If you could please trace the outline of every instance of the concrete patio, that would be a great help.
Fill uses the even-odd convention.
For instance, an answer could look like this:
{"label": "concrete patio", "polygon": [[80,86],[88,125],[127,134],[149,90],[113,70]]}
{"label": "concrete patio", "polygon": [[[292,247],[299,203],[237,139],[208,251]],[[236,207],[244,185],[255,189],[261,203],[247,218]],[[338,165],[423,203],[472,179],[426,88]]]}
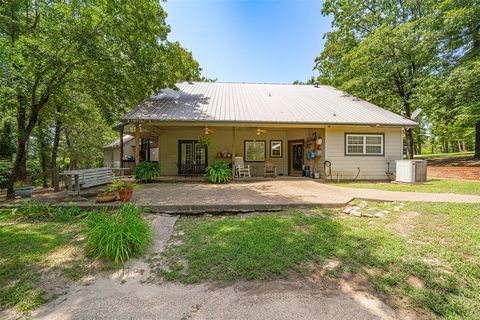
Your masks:
{"label": "concrete patio", "polygon": [[[294,179],[275,179],[255,181],[248,180],[242,181],[236,181],[226,184],[211,184],[203,182],[165,182],[146,184],[142,184],[140,189],[134,192],[133,201],[152,212],[197,214],[202,213],[230,213],[252,211],[274,211],[298,208],[329,207],[343,207],[349,202],[356,198],[368,200],[393,201],[453,202],[458,203],[480,203],[480,195],[467,195],[448,193],[431,193],[388,191],[342,187],[308,179],[298,178]],[[68,206],[74,205],[86,208],[95,208],[102,207],[115,208],[122,204],[118,201],[107,204],[98,204],[93,201],[99,189],[87,189],[83,195],[86,198],[81,201],[66,197],[66,192],[40,194],[34,199],[39,203],[45,204],[47,203]]]}
{"label": "concrete patio", "polygon": [[147,207],[156,212],[194,213],[199,212],[227,212],[260,210],[279,210],[291,208],[322,207],[342,207],[355,198],[360,198],[369,200],[392,201],[460,202],[473,202],[480,203],[480,196],[469,195],[387,191],[341,187],[314,181],[315,180],[289,180],[278,180],[247,182],[239,182],[217,185],[202,183],[170,183],[145,185],[135,193],[134,200],[137,204]]}

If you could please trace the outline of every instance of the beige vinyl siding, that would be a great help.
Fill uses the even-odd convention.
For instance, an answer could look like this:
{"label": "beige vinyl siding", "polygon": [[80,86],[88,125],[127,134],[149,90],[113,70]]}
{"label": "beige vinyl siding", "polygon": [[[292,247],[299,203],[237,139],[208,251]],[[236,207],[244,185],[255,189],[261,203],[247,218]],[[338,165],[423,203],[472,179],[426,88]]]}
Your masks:
{"label": "beige vinyl siding", "polygon": [[[245,128],[211,127],[215,131],[208,135],[210,139],[210,144],[208,148],[208,163],[210,164],[216,160],[217,153],[223,151],[234,153],[238,156],[244,157],[244,140],[261,140],[266,142],[266,159],[271,159],[276,164],[278,174],[284,175],[288,175],[288,140],[310,139],[314,131],[319,136],[324,137],[324,128],[306,129],[294,129],[268,128],[266,133],[259,135],[256,134],[256,127]],[[159,158],[162,169],[162,175],[174,175],[178,174],[178,140],[197,140],[202,134],[203,127],[183,128],[185,127],[163,128],[159,127],[157,131],[159,135]],[[270,140],[282,140],[282,158],[270,158]],[[246,164],[251,166],[252,175],[263,176],[264,162],[246,162]],[[230,163],[233,159],[218,159]],[[318,161],[318,166],[323,168],[323,161]],[[306,155],[303,163],[307,164]]]}
{"label": "beige vinyl siding", "polygon": [[[338,173],[339,180],[352,179],[357,175],[357,166],[360,170],[359,180],[383,180],[387,179],[386,173],[388,169],[387,162],[390,162],[390,171],[395,172],[395,160],[402,160],[403,141],[401,128],[363,127],[331,127],[326,129],[326,150],[325,159],[331,162],[332,177],[336,179]],[[375,155],[345,155],[345,133],[373,133],[384,134],[384,155],[379,156]]]}

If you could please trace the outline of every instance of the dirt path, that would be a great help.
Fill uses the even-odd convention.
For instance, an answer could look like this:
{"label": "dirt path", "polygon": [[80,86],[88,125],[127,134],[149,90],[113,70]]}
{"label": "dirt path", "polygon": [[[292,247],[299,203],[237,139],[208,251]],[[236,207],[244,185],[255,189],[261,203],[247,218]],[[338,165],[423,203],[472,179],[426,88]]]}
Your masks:
{"label": "dirt path", "polygon": [[[37,310],[32,316],[37,319],[215,319],[395,319],[395,313],[378,299],[365,291],[353,290],[349,284],[336,283],[320,278],[305,279],[293,276],[288,280],[239,282],[227,287],[220,287],[209,284],[193,285],[185,285],[161,282],[156,284],[148,282],[149,274],[147,262],[137,259],[123,272],[118,272],[111,275],[86,280],[75,286],[65,295]],[[162,251],[172,232],[177,218],[165,216],[156,216],[151,220],[156,232],[155,242],[148,256],[155,256]]]}

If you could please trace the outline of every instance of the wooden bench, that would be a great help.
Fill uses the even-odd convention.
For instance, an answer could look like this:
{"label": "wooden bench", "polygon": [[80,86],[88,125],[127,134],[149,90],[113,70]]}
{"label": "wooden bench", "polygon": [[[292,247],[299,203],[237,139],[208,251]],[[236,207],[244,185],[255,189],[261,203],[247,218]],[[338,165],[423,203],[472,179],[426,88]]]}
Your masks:
{"label": "wooden bench", "polygon": [[67,189],[68,193],[74,193],[78,195],[80,194],[80,189],[84,189],[89,188],[95,186],[107,184],[112,182],[115,178],[112,169],[105,167],[106,168],[85,169],[64,171],[61,175],[65,177],[65,182]]}

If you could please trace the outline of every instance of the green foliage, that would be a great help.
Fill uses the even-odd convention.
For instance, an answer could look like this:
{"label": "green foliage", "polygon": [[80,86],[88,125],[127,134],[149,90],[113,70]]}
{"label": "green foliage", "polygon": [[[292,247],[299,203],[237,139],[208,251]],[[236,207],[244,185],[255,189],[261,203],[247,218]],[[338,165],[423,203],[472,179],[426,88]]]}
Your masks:
{"label": "green foliage", "polygon": [[117,179],[113,181],[112,182],[107,188],[109,192],[117,192],[129,189],[137,190],[139,187],[135,182],[131,181],[124,180],[120,179]]}
{"label": "green foliage", "polygon": [[133,171],[133,175],[136,181],[143,182],[149,182],[160,175],[160,167],[158,164],[151,162],[141,162],[135,166]]}
{"label": "green foliage", "polygon": [[88,215],[86,222],[88,227],[86,243],[88,254],[98,259],[106,259],[114,262],[118,265],[124,263],[136,254],[142,254],[151,240],[152,233],[149,223],[142,218],[142,210],[133,204],[124,204],[118,211],[111,214],[105,211],[101,212],[93,212]]}
{"label": "green foliage", "polygon": [[204,135],[203,135],[198,138],[198,143],[203,147],[208,147],[210,144],[210,138]]}
{"label": "green foliage", "polygon": [[17,181],[16,183],[15,181],[14,188],[18,189],[31,187],[31,184],[28,183],[23,181]]}
{"label": "green foliage", "polygon": [[3,214],[13,219],[17,219],[23,221],[43,221],[66,222],[73,222],[84,216],[85,214],[80,208],[76,207],[58,207],[46,205],[36,205],[31,201],[24,201],[21,207],[10,209],[4,209],[0,211]]}
{"label": "green foliage", "polygon": [[455,142],[450,148],[457,148],[457,141],[465,142],[466,147],[473,148],[473,126],[480,118],[480,81],[478,76],[480,49],[480,12],[477,1],[470,0],[454,1],[449,0],[433,1],[398,0],[369,2],[360,0],[344,1],[326,0],[323,6],[322,13],[333,17],[333,30],[326,33],[326,42],[323,52],[316,58],[316,67],[320,74],[319,82],[336,86],[349,93],[398,113],[404,112],[407,117],[417,108],[423,108],[422,117],[416,118],[426,130],[415,129],[413,143],[418,146],[425,143],[427,139],[425,132],[432,136],[428,139],[433,149],[442,148],[445,152],[448,147],[448,143]]}
{"label": "green foliage", "polygon": [[14,126],[13,121],[10,117],[5,117],[0,123],[0,159],[11,160],[16,150],[14,140],[15,142],[14,131]]}
{"label": "green foliage", "polygon": [[225,183],[229,181],[232,175],[232,172],[230,167],[227,163],[220,161],[215,161],[215,162],[207,167],[205,171],[205,175],[208,179],[209,182],[214,183]]}
{"label": "green foliage", "polygon": [[8,187],[7,186],[8,181],[10,177],[10,176],[13,166],[12,162],[0,160],[0,189]]}
{"label": "green foliage", "polygon": [[[12,180],[24,179],[25,165],[22,159],[30,157],[25,147],[33,134],[38,141],[36,156],[41,160],[41,167],[45,167],[54,128],[62,128],[68,165],[72,167],[98,165],[101,159],[101,145],[105,143],[107,128],[118,116],[135,106],[151,94],[167,87],[174,88],[178,81],[194,79],[200,77],[200,69],[192,54],[179,44],[168,40],[170,29],[165,20],[167,16],[160,1],[153,0],[139,1],[105,1],[101,0],[83,1],[25,1],[13,0],[0,6],[0,113],[13,117],[19,114],[16,134],[19,157],[15,160],[20,168],[11,174]],[[42,130],[37,130],[38,119],[42,120]]]}

